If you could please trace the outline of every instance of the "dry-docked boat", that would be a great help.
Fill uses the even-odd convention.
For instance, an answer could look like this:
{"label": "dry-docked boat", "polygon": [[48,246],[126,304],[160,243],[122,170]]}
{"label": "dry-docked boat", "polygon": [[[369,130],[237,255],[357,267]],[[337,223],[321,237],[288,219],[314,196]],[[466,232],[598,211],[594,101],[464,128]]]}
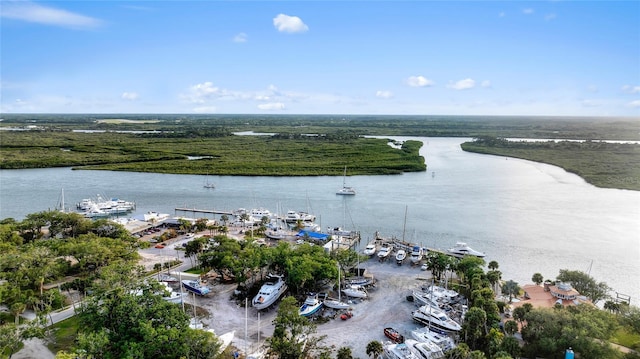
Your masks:
{"label": "dry-docked boat", "polygon": [[412,316],[414,320],[427,326],[433,331],[437,331],[443,333],[456,332],[461,330],[461,326],[446,315],[445,311],[426,305],[421,307],[412,313]]}
{"label": "dry-docked boat", "polygon": [[421,359],[441,359],[446,357],[443,351],[439,346],[434,343],[429,341],[421,342],[416,341],[411,339],[407,339],[405,343],[411,352],[417,357]]}
{"label": "dry-docked boat", "polygon": [[288,288],[283,276],[269,274],[266,279],[265,283],[261,287],[259,291],[253,299],[252,304],[257,310],[261,310],[267,308],[277,301],[285,292]]}
{"label": "dry-docked boat", "polygon": [[342,293],[349,297],[358,298],[367,298],[368,296],[367,292],[362,286],[356,285],[351,285],[347,287],[342,289]]}
{"label": "dry-docked boat", "polygon": [[409,350],[408,346],[404,343],[388,343],[383,346],[383,350],[384,356],[388,359],[420,359]]}
{"label": "dry-docked boat", "polygon": [[424,342],[429,341],[434,343],[440,347],[445,352],[452,349],[456,347],[453,339],[445,334],[437,333],[430,330],[429,331],[429,327],[424,327],[424,328],[411,331],[411,334],[414,339],[419,342]]}
{"label": "dry-docked boat", "polygon": [[391,340],[396,343],[401,343],[405,342],[405,339],[403,335],[393,328],[389,327],[385,327],[383,331],[386,337],[387,337]]}
{"label": "dry-docked boat", "polygon": [[307,297],[305,301],[299,310],[299,315],[307,317],[311,316],[319,311],[323,305],[323,303],[318,297],[317,293],[310,293]]}

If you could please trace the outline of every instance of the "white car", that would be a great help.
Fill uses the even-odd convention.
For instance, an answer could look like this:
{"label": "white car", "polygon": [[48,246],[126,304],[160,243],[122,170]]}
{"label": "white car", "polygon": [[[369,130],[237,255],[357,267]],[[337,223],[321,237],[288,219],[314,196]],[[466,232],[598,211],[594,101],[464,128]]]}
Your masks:
{"label": "white car", "polygon": [[427,264],[425,262],[423,265],[422,263],[421,269],[422,271],[426,271],[428,268]]}

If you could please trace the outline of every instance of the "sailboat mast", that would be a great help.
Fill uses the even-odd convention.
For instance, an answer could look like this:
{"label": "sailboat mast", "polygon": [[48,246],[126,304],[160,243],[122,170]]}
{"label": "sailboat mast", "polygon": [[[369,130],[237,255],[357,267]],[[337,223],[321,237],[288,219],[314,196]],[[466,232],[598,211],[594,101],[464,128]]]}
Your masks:
{"label": "sailboat mast", "polygon": [[406,226],[407,214],[408,206],[406,206],[405,209],[404,222],[403,227],[403,231],[402,240],[404,243],[405,239]]}

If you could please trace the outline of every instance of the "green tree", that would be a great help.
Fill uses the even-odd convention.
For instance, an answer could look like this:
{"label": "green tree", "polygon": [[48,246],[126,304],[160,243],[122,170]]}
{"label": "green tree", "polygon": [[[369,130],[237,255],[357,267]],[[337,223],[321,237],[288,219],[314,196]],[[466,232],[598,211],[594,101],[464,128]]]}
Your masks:
{"label": "green tree", "polygon": [[299,315],[298,311],[299,307],[295,298],[290,296],[283,298],[279,306],[278,311],[273,323],[275,326],[273,335],[268,340],[269,346],[268,353],[282,359],[294,359],[305,358],[327,352],[328,348],[323,347],[319,344],[324,338],[324,336],[316,337],[312,335],[316,333],[316,325],[303,316]]}
{"label": "green tree", "polygon": [[521,289],[517,282],[513,281],[514,280],[509,280],[503,284],[502,289],[503,293],[508,294],[509,298],[509,303],[511,303],[513,298],[518,295]]}
{"label": "green tree", "polygon": [[518,324],[513,320],[508,320],[504,322],[504,330],[507,335],[512,335],[518,332]]}
{"label": "green tree", "polygon": [[485,339],[488,333],[487,318],[487,314],[483,309],[476,307],[471,307],[465,315],[462,330],[462,336],[466,344],[468,344],[470,349],[474,349],[483,348]]}
{"label": "green tree", "polygon": [[368,343],[366,347],[366,353],[369,357],[378,358],[383,352],[383,346],[381,342],[376,340],[373,340]]}
{"label": "green tree", "polygon": [[531,281],[537,285],[541,285],[539,284],[543,283],[544,279],[542,275],[543,274],[538,273],[534,273],[531,280],[533,280]]}
{"label": "green tree", "polygon": [[509,336],[504,338],[500,346],[500,350],[507,353],[512,357],[515,358],[519,358],[521,354],[521,349],[519,341],[515,337],[511,336]]}
{"label": "green tree", "polygon": [[496,270],[499,268],[499,265],[497,261],[493,260],[489,262],[488,267],[491,271]]}
{"label": "green tree", "polygon": [[595,304],[604,299],[609,297],[608,293],[609,293],[611,289],[606,283],[597,281],[586,273],[579,271],[574,271],[565,269],[561,269],[556,279],[561,282],[569,283],[577,291],[581,294],[589,298]]}
{"label": "green tree", "polygon": [[351,348],[347,347],[340,347],[337,353],[337,359],[353,359]]}

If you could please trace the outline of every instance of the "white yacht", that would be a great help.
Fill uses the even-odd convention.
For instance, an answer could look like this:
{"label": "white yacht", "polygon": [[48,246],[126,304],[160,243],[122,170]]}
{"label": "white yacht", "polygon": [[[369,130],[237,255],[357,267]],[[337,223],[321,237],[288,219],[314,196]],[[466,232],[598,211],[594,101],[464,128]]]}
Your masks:
{"label": "white yacht", "polygon": [[278,275],[268,274],[266,281],[261,287],[258,293],[252,300],[252,304],[257,310],[261,310],[267,308],[277,301],[288,288],[285,281],[283,277]]}
{"label": "white yacht", "polygon": [[468,246],[467,243],[461,242],[457,242],[454,247],[451,248],[446,251],[449,255],[456,257],[461,258],[468,255],[477,257],[482,258],[486,256],[483,252],[477,251]]}
{"label": "white yacht", "polygon": [[445,352],[452,349],[456,347],[454,340],[450,337],[444,334],[438,333],[431,331],[428,327],[424,327],[424,328],[411,331],[411,334],[414,339],[419,342],[427,342],[427,341],[435,343],[437,345]]}
{"label": "white yacht", "polygon": [[418,246],[414,246],[411,253],[410,258],[412,263],[414,264],[418,264],[422,259],[424,255],[424,251],[422,247]]}
{"label": "white yacht", "polygon": [[383,351],[385,358],[390,359],[420,359],[413,353],[412,353],[408,346],[404,343],[397,343],[399,344],[389,342],[383,346]]}
{"label": "white yacht", "polygon": [[386,259],[391,253],[391,247],[387,245],[383,245],[379,250],[377,254],[380,259]]}
{"label": "white yacht", "polygon": [[445,312],[432,306],[424,305],[412,313],[413,319],[420,323],[428,326],[431,330],[445,333],[461,331],[461,326],[447,316]]}
{"label": "white yacht", "polygon": [[296,211],[290,210],[286,213],[285,218],[285,222],[290,223],[296,223],[297,221],[301,221],[305,222],[306,221],[311,222],[315,221],[316,217],[315,215],[310,214],[306,212]]}
{"label": "white yacht", "polygon": [[396,254],[396,261],[398,265],[401,265],[405,259],[406,259],[407,255],[406,251],[403,249],[399,249]]}
{"label": "white yacht", "polygon": [[365,248],[363,251],[364,254],[370,256],[374,256],[377,251],[377,246],[374,242],[370,242]]}
{"label": "white yacht", "polygon": [[445,357],[443,350],[436,344],[430,341],[419,342],[415,340],[411,339],[406,339],[405,343],[409,349],[414,355],[420,359],[441,359]]}

